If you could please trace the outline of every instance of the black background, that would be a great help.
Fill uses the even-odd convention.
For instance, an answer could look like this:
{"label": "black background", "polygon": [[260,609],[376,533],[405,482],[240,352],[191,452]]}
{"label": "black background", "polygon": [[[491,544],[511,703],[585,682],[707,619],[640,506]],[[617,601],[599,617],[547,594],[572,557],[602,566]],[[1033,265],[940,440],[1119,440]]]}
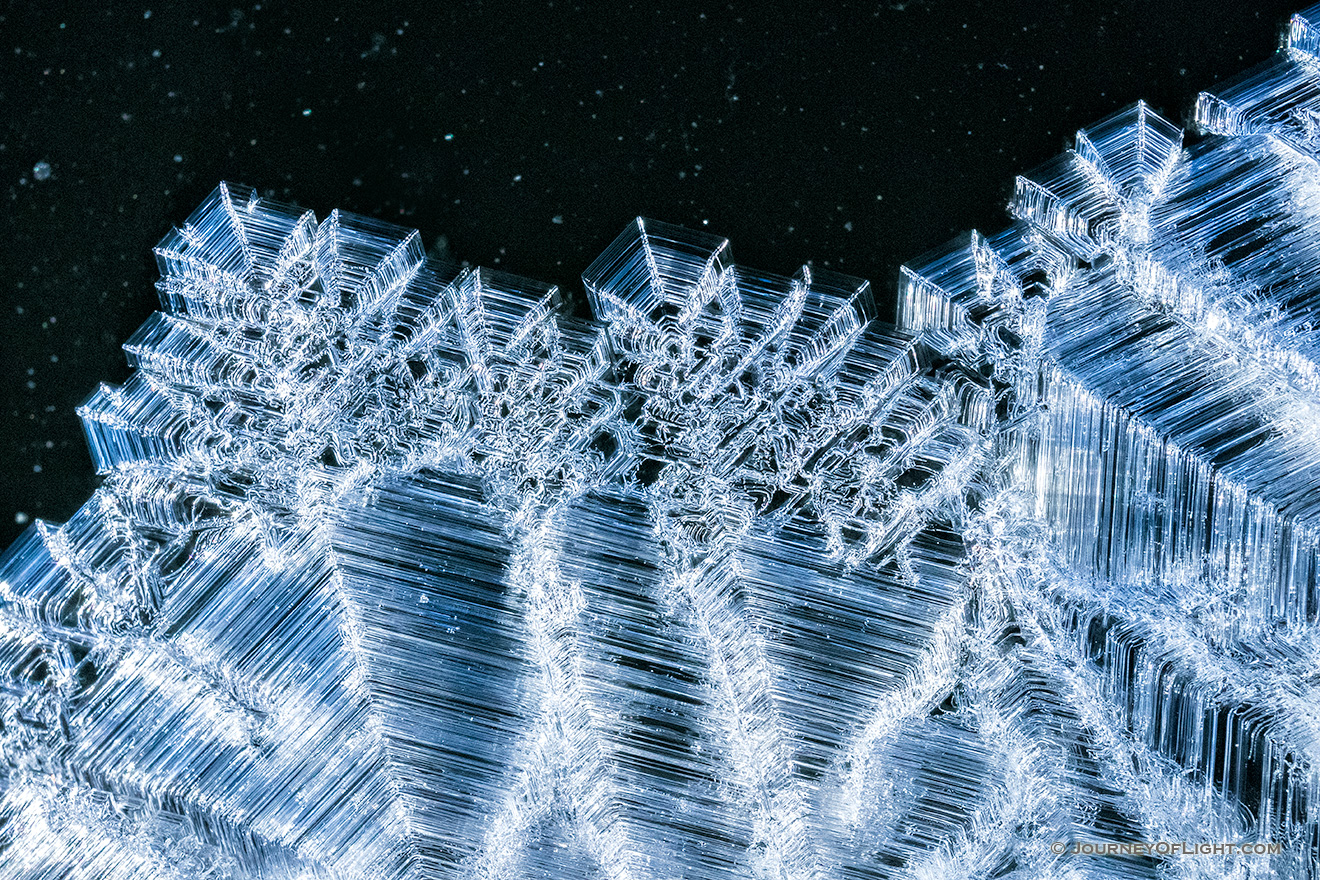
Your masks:
{"label": "black background", "polygon": [[[99,7],[6,3],[0,22],[0,504],[0,547],[8,544],[31,516],[62,521],[97,485],[73,409],[102,381],[120,383],[128,374],[119,346],[155,306],[153,245],[225,178],[325,213],[334,206],[421,229],[428,247],[577,290],[579,272],[637,214],[725,234],[741,264],[788,274],[804,261],[869,278],[891,297],[898,265],[965,229],[1001,227],[1013,178],[1068,146],[1072,132],[1140,99],[1184,125],[1196,92],[1269,57],[1297,2],[1028,3],[913,0],[880,3],[717,4],[434,3],[380,12],[374,4],[217,5],[177,1]],[[53,172],[38,182],[32,169],[43,161]]]}

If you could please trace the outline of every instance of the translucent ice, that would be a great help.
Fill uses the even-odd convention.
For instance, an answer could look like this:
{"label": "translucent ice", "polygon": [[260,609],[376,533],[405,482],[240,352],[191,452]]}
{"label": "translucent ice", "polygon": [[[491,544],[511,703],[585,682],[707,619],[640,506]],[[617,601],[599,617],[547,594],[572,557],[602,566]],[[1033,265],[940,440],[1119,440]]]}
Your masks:
{"label": "translucent ice", "polygon": [[1320,329],[1320,218],[1318,8],[1295,18],[1286,54],[1198,101],[1196,140],[1140,104],[1077,134],[1075,149],[1018,181],[1008,230],[961,239],[904,267],[898,328],[880,323],[867,282],[805,268],[791,279],[744,269],[722,239],[638,219],[583,274],[593,319],[568,315],[555,288],[483,269],[459,271],[425,259],[416,233],[337,212],[324,219],[225,184],[158,247],[162,309],[125,344],[135,374],[122,388],[101,387],[80,410],[103,487],[62,527],[38,521],[0,560],[0,878],[732,878],[1320,876],[1320,693]]}

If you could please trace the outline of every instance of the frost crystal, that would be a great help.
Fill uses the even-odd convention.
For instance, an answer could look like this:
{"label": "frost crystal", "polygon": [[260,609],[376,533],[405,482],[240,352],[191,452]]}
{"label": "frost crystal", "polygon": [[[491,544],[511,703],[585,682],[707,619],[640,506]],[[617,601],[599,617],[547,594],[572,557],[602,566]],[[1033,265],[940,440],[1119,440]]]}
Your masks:
{"label": "frost crystal", "polygon": [[898,328],[880,323],[867,282],[808,269],[789,279],[739,267],[722,239],[639,219],[583,275],[595,319],[575,320],[552,287],[485,270],[455,271],[425,260],[417,234],[336,211],[324,220],[225,184],[158,247],[162,308],[124,346],[136,371],[122,388],[101,387],[79,411],[104,486],[63,527],[37,522],[0,560],[0,878],[757,878],[761,880],[990,877],[1320,877],[1320,559],[1320,28],[1320,7],[1294,18],[1288,51],[1197,103],[1196,142],[1141,103],[1078,134],[1075,148],[1017,183],[1008,230],[963,239],[904,267]]}

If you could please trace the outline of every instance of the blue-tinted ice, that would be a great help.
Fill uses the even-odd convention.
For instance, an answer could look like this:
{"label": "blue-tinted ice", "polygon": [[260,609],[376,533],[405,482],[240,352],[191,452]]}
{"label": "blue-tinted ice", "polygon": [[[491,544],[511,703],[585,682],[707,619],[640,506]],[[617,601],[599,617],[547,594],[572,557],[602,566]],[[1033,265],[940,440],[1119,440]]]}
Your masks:
{"label": "blue-tinted ice", "polygon": [[[593,319],[569,315],[555,288],[484,269],[462,271],[426,260],[417,233],[336,211],[325,219],[224,184],[157,248],[162,308],[124,346],[136,371],[122,388],[101,387],[79,411],[104,486],[63,526],[37,522],[0,560],[0,878],[534,878],[830,880],[834,878],[1320,876],[1320,209],[1320,6],[1294,18],[1287,52],[1198,101],[1196,141],[1141,103],[1078,134],[1075,148],[1017,182],[1008,230],[963,238],[904,267],[897,328],[881,322],[867,282],[805,268],[791,279],[740,267],[723,239],[640,219],[584,272]],[[1077,844],[1128,846],[1123,854],[1080,855]],[[1224,848],[1242,843],[1274,846],[1263,855]]]}

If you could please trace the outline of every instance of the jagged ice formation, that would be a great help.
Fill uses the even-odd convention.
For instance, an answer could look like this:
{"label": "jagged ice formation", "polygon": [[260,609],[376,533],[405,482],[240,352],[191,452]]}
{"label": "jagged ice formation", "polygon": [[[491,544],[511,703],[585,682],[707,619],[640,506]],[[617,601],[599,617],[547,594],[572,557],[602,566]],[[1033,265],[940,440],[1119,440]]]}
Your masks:
{"label": "jagged ice formation", "polygon": [[[335,211],[326,220],[224,184],[158,247],[162,308],[124,346],[136,371],[122,388],[101,387],[79,411],[104,486],[63,526],[37,522],[0,560],[0,878],[582,878],[1320,877],[1320,571],[1320,41],[1320,7],[1295,16],[1284,52],[1196,103],[1196,142],[1141,103],[1077,134],[1076,147],[1018,182],[1006,231],[963,238],[904,267],[897,328],[880,322],[866,281],[807,269],[788,279],[740,267],[722,239],[639,219],[583,275],[595,319],[574,319],[554,288],[484,269],[458,271],[426,260],[416,233]],[[1059,848],[1074,843],[1276,844],[1274,852],[1090,855]]]}

